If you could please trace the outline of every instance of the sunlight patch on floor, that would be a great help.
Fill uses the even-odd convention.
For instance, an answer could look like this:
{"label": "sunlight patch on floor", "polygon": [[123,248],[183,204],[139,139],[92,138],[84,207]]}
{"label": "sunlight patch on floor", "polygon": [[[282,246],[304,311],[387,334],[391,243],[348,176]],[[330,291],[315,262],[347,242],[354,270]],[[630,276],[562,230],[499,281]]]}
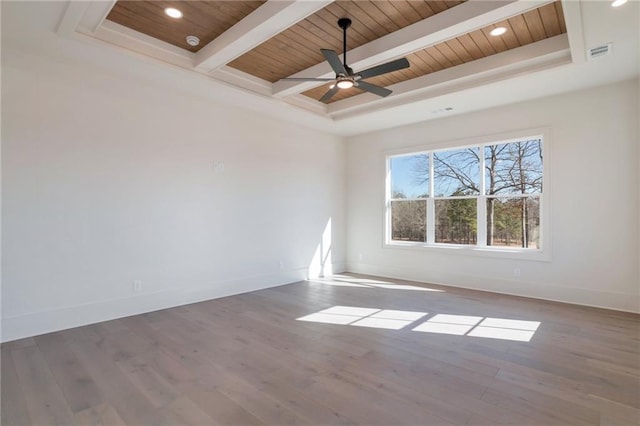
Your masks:
{"label": "sunlight patch on floor", "polygon": [[[516,341],[529,342],[540,325],[540,322],[488,317],[447,314],[437,314],[411,329],[418,332],[498,339]],[[425,312],[356,307],[348,306],[334,306],[296,319],[301,321],[395,330],[401,330],[429,315]]]}
{"label": "sunlight patch on floor", "polygon": [[312,283],[332,286],[347,287],[374,288],[378,288],[396,290],[405,290],[431,292],[444,292],[444,290],[430,288],[426,287],[401,284],[396,284],[389,282],[354,278],[343,276],[335,275],[330,277],[309,279],[308,282]]}
{"label": "sunlight patch on floor", "polygon": [[495,318],[487,318],[475,328],[468,333],[469,336],[491,338],[519,341],[530,341],[541,322],[533,321],[514,320]]}
{"label": "sunlight patch on floor", "polygon": [[303,321],[336,324],[351,325],[355,326],[398,330],[427,315],[425,312],[421,312],[390,310],[341,306],[336,306],[299,318],[296,320]]}

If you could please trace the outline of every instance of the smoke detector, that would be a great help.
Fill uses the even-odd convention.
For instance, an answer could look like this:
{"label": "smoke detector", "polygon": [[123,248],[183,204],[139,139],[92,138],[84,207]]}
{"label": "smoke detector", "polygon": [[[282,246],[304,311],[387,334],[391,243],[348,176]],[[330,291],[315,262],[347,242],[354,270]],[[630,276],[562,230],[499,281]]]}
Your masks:
{"label": "smoke detector", "polygon": [[189,45],[194,47],[199,45],[200,41],[201,40],[197,37],[192,35],[186,37],[186,41]]}

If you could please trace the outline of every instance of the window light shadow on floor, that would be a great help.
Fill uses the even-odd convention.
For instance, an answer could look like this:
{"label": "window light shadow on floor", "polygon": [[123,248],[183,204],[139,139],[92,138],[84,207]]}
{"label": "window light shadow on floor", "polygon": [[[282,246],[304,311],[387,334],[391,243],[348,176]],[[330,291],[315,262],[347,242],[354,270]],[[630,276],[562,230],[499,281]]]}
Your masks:
{"label": "window light shadow on floor", "polygon": [[[436,314],[413,328],[410,331],[498,339],[525,342],[529,342],[540,325],[540,322],[488,317],[445,314]],[[334,306],[296,319],[299,321],[367,327],[396,330],[400,330],[428,316],[427,312],[421,312],[345,306]]]}
{"label": "window light shadow on floor", "polygon": [[354,278],[346,276],[335,275],[328,277],[311,279],[307,280],[312,283],[333,286],[371,288],[379,288],[397,290],[424,291],[427,292],[444,292],[444,290],[430,288],[426,287],[410,285],[396,284],[389,282],[366,279]]}
{"label": "window light shadow on floor", "polygon": [[398,330],[423,317],[428,314],[423,312],[416,312],[353,307],[345,306],[336,306],[299,318],[296,320],[315,322],[379,328]]}

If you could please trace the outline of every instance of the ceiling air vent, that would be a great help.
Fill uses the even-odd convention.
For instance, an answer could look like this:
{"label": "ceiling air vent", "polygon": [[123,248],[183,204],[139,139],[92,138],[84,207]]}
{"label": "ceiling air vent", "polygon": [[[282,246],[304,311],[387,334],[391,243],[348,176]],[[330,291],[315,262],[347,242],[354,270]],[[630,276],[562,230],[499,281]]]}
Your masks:
{"label": "ceiling air vent", "polygon": [[610,54],[612,49],[612,43],[608,43],[606,44],[605,44],[588,49],[587,54],[587,58],[590,60],[600,57],[605,56]]}

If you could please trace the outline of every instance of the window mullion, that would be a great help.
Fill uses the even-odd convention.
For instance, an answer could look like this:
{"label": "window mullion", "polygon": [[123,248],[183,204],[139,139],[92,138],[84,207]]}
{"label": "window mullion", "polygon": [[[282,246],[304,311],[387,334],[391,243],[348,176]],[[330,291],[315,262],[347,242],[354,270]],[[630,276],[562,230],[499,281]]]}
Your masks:
{"label": "window mullion", "polygon": [[385,195],[384,218],[384,243],[387,244],[392,241],[392,215],[391,208],[393,196],[392,197],[391,179],[391,175],[392,171],[391,162],[390,158],[385,158]]}
{"label": "window mullion", "polygon": [[480,194],[477,200],[477,246],[484,247],[486,246],[487,236],[486,206],[485,173],[485,163],[484,146],[480,146],[479,149],[480,171]]}
{"label": "window mullion", "polygon": [[428,156],[429,160],[429,196],[427,200],[427,244],[434,244],[435,240],[435,214],[434,191],[434,169],[433,154],[431,151]]}

